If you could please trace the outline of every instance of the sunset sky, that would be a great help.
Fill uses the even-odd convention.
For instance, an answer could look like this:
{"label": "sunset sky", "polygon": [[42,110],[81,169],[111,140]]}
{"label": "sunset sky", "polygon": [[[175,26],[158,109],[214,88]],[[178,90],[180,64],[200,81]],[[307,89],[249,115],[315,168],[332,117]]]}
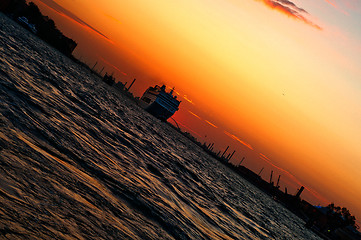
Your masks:
{"label": "sunset sky", "polygon": [[263,178],[268,179],[272,169],[275,175],[281,174],[282,188],[287,187],[296,190],[302,184],[308,189],[302,196],[317,204],[325,205],[331,202],[348,207],[359,221],[361,217],[361,94],[361,0],[187,0],[179,1],[159,0],[155,1],[143,0],[132,1],[112,0],[93,1],[85,0],[34,0],[44,14],[51,16],[63,33],[79,43],[73,55],[92,66],[97,62],[96,69],[114,73],[118,80],[129,84],[133,78],[138,78],[132,90],[138,97],[148,86],[163,83],[170,87],[174,87],[182,100],[181,109],[174,117],[181,127],[191,133],[201,141],[214,142],[215,148],[223,151],[229,144],[231,152],[237,151],[233,159],[235,163],[245,156],[244,165],[257,172],[265,166]]}

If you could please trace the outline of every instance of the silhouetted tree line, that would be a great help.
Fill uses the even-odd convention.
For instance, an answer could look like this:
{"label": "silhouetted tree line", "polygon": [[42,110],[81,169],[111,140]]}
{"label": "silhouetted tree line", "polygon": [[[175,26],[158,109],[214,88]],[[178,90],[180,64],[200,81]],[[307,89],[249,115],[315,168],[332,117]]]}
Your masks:
{"label": "silhouetted tree line", "polygon": [[338,206],[335,206],[333,202],[326,207],[330,210],[327,213],[328,221],[329,219],[329,224],[332,229],[340,228],[348,226],[352,226],[356,228],[359,228],[356,224],[356,219],[350,212],[347,208]]}
{"label": "silhouetted tree line", "polygon": [[37,31],[36,35],[38,35],[41,39],[45,41],[57,49],[61,52],[70,57],[77,44],[75,41],[63,35],[63,33],[59,30],[57,28],[53,20],[46,16],[42,15],[37,5],[32,2],[31,1],[28,5],[25,0],[1,0],[0,10],[16,19],[19,17],[24,16],[29,20],[29,23],[35,24]]}

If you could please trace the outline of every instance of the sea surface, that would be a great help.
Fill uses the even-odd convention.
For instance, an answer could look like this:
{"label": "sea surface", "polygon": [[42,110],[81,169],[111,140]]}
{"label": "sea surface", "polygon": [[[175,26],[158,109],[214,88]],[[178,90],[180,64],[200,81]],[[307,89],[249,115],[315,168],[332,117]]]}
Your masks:
{"label": "sea surface", "polygon": [[88,70],[76,64],[0,13],[0,239],[309,239],[320,239],[304,227],[304,222],[242,178],[205,153],[193,143],[175,131],[165,123],[159,121],[141,109],[130,100],[105,84]]}

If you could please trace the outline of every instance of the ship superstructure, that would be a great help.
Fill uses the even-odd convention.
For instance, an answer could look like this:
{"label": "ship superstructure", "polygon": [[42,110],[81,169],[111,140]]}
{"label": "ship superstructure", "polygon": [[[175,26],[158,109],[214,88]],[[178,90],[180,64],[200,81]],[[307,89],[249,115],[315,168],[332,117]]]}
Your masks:
{"label": "ship superstructure", "polygon": [[175,95],[173,97],[173,90],[166,92],[166,86],[164,85],[160,86],[156,85],[156,86],[148,88],[143,95],[140,100],[141,106],[147,111],[156,117],[164,121],[171,117],[179,108],[180,102]]}

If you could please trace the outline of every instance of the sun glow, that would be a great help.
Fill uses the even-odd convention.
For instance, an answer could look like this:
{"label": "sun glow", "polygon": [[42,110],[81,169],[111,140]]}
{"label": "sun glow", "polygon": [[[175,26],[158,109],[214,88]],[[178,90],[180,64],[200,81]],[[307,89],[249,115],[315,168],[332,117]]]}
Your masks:
{"label": "sun glow", "polygon": [[[361,130],[361,86],[359,80],[361,65],[361,34],[359,27],[361,5],[356,1],[295,1],[259,0],[237,1],[233,0],[179,1],[118,1],[108,0],[97,2],[63,0],[60,5],[73,13],[52,6],[51,11],[78,26],[79,32],[74,31],[74,37],[79,36],[79,45],[84,46],[81,55],[94,54],[88,49],[97,50],[97,59],[118,72],[127,80],[135,75],[139,76],[138,87],[140,92],[150,85],[162,83],[176,88],[182,101],[181,108],[185,109],[183,127],[201,138],[209,131],[218,131],[219,140],[225,135],[255,153],[259,159],[270,162],[275,168],[292,174],[298,184],[303,183],[319,199],[318,193],[331,200],[338,199],[347,203],[361,217],[361,208],[355,200],[360,198],[361,164],[356,160],[361,158],[360,142]],[[81,30],[98,39],[96,47],[88,42]],[[199,131],[201,124],[206,126],[204,132]],[[225,127],[231,132],[221,130]],[[46,4],[53,2],[42,0]]]}

